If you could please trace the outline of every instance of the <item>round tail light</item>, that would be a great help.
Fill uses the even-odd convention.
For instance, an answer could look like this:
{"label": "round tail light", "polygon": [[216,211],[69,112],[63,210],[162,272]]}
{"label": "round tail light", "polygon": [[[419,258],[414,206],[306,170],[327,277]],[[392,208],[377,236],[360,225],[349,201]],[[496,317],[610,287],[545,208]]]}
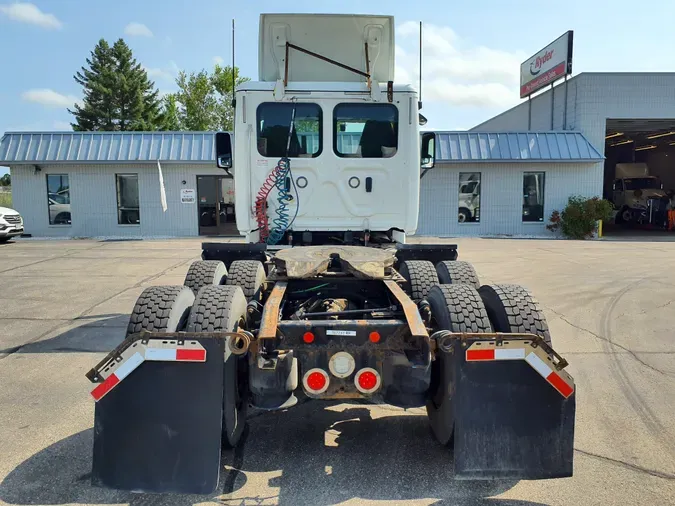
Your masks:
{"label": "round tail light", "polygon": [[359,370],[355,377],[355,386],[361,393],[368,394],[372,393],[379,389],[381,385],[381,378],[379,373],[374,368],[366,368]]}
{"label": "round tail light", "polygon": [[321,369],[315,368],[307,371],[303,377],[303,383],[305,388],[309,393],[316,394],[320,394],[326,391],[329,385],[329,378],[327,373]]}

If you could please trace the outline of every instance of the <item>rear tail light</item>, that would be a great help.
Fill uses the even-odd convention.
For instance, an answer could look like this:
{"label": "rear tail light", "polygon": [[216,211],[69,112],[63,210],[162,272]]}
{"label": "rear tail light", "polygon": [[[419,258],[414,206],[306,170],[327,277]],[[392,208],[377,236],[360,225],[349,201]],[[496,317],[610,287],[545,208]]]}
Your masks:
{"label": "rear tail light", "polygon": [[365,368],[358,371],[354,380],[356,388],[362,393],[367,394],[373,393],[381,387],[381,378],[379,373],[374,368]]}
{"label": "rear tail light", "polygon": [[330,381],[327,373],[321,369],[315,368],[307,371],[303,377],[303,385],[308,392],[314,394],[319,394],[323,393],[327,390]]}

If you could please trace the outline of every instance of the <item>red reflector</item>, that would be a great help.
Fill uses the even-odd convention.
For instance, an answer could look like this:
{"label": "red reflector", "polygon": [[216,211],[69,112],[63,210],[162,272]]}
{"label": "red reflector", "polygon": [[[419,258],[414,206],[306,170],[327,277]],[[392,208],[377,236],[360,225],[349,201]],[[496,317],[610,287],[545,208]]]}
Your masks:
{"label": "red reflector", "polygon": [[313,333],[311,332],[305,332],[303,336],[303,341],[308,344],[312,343],[314,341],[315,337]]}
{"label": "red reflector", "polygon": [[378,343],[379,342],[381,337],[379,333],[380,332],[374,331],[369,334],[369,340],[374,343]]}
{"label": "red reflector", "polygon": [[573,388],[564,381],[562,379],[557,373],[553,372],[545,379],[557,390],[567,399],[573,392]]}
{"label": "red reflector", "polygon": [[496,359],[495,358],[495,353],[494,349],[476,349],[474,350],[467,350],[466,355],[466,361],[492,360]]}
{"label": "red reflector", "polygon": [[377,377],[373,372],[369,371],[365,371],[358,375],[358,382],[360,387],[364,390],[371,390],[376,386],[378,381]]}
{"label": "red reflector", "polygon": [[120,382],[119,378],[113,373],[93,390],[91,394],[96,401],[98,401]]}
{"label": "red reflector", "polygon": [[176,361],[199,361],[204,362],[206,359],[206,351],[202,349],[176,349]]}
{"label": "red reflector", "polygon": [[319,372],[313,372],[308,375],[306,382],[309,389],[316,391],[322,390],[326,384],[326,376]]}

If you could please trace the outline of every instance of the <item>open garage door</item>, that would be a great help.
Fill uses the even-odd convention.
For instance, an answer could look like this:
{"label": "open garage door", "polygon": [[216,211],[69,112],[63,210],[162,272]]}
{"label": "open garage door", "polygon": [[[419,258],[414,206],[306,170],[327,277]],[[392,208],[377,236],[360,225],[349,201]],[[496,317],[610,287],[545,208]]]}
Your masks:
{"label": "open garage door", "polygon": [[675,206],[675,119],[607,119],[606,132],[604,184],[604,197],[614,203],[616,214],[615,223],[607,227],[607,233],[619,234],[637,231],[651,231],[651,233],[675,232],[675,213],[671,212]]}

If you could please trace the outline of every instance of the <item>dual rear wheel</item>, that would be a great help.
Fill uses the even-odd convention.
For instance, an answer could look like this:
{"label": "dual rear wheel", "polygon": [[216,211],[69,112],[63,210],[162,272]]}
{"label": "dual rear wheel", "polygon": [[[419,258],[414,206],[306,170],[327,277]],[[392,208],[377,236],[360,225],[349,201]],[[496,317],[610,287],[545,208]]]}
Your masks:
{"label": "dual rear wheel", "polygon": [[[261,289],[265,280],[265,271],[261,261],[233,261],[228,272],[223,263],[218,261],[195,261],[188,271],[184,286],[158,286],[145,289],[140,295],[132,312],[127,330],[127,336],[141,332],[235,332],[246,329],[246,311],[248,300],[261,297]],[[223,425],[223,446],[234,447],[240,440],[245,427],[249,396],[247,360],[242,356],[231,353],[228,337],[224,345]]]}
{"label": "dual rear wheel", "polygon": [[[481,285],[475,270],[469,262],[445,261],[434,265],[427,261],[405,261],[400,265],[399,272],[407,281],[409,295],[418,303],[424,299],[430,304],[433,331],[446,330],[453,332],[482,333],[498,332],[507,333],[528,333],[540,336],[550,345],[551,339],[546,319],[537,302],[527,289],[519,285],[501,284]],[[449,375],[450,368],[444,365],[444,354],[439,354],[432,364],[431,388],[427,405],[427,411],[433,433],[441,444],[451,444],[454,428],[454,417],[450,390],[453,380]]]}

